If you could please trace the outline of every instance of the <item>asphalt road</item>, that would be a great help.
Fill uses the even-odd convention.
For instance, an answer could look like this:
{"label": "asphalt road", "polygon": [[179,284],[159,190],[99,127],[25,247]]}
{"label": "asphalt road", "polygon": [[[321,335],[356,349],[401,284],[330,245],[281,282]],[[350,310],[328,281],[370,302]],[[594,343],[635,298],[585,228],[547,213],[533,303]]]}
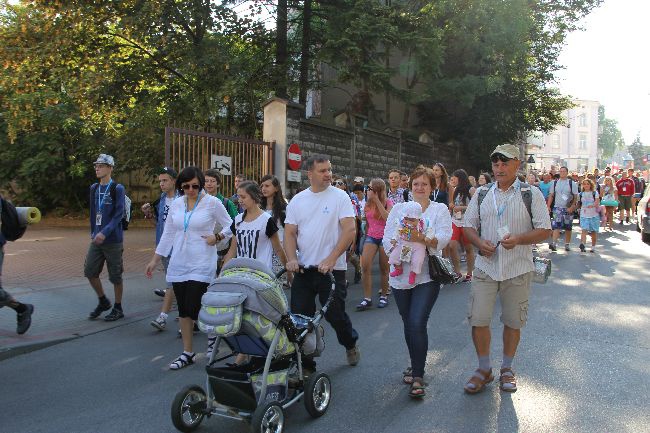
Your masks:
{"label": "asphalt road", "polygon": [[[286,432],[519,432],[650,432],[649,396],[650,352],[650,246],[640,243],[638,234],[627,225],[624,232],[606,235],[597,254],[562,251],[552,255],[554,268],[552,279],[547,285],[534,285],[528,321],[514,365],[520,390],[513,395],[501,393],[495,385],[475,397],[464,394],[461,387],[477,365],[466,319],[468,283],[444,287],[429,320],[428,395],[422,402],[409,399],[400,373],[408,364],[401,323],[393,301],[386,310],[352,311],[360,296],[360,286],[351,286],[347,306],[359,334],[362,359],[357,367],[346,366],[343,348],[337,344],[331,328],[326,328],[327,347],[318,367],[333,378],[333,398],[328,414],[316,420],[310,419],[301,402],[286,411]],[[173,329],[157,334],[145,318],[33,352],[0,361],[0,433],[32,432],[173,432],[169,409],[176,392],[189,383],[204,384],[203,358],[195,365],[179,371],[169,371],[166,366],[182,349]],[[248,432],[248,425],[220,418],[205,419],[198,432]],[[500,330],[497,311],[493,325],[493,365],[498,368],[501,358]],[[205,347],[205,337],[199,336],[197,348]]]}

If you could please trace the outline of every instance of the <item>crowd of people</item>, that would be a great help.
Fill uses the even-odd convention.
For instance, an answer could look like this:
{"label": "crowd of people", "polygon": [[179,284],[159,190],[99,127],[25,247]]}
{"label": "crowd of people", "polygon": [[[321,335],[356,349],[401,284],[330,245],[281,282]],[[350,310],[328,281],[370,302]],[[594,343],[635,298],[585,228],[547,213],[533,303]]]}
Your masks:
{"label": "crowd of people", "polygon": [[[490,325],[497,296],[501,302],[504,346],[498,381],[502,392],[516,392],[517,384],[512,364],[527,317],[534,249],[545,240],[553,252],[561,235],[569,252],[574,218],[579,218],[581,252],[590,236],[591,252],[595,252],[599,227],[614,230],[614,212],[618,212],[620,224],[629,223],[635,212],[635,203],[645,188],[645,180],[631,169],[614,173],[611,168],[586,174],[570,174],[567,168],[523,175],[517,146],[506,144],[496,147],[490,155],[493,171],[472,176],[460,168],[449,175],[443,163],[417,167],[411,174],[391,169],[385,179],[355,177],[349,185],[344,176],[335,175],[329,157],[315,154],[304,162],[310,186],[286,200],[279,180],[271,174],[254,181],[237,174],[233,197],[221,195],[222,177],[218,171],[187,167],[179,172],[164,166],[158,176],[160,194],[154,202],[142,205],[142,213],[155,224],[155,252],[144,271],[149,278],[162,265],[167,286],[153,291],[164,299],[159,315],[151,321],[151,326],[165,331],[174,301],[177,305],[182,351],[168,366],[176,371],[196,362],[193,339],[202,296],[223,265],[237,256],[261,261],[276,273],[286,267],[285,285],[291,295],[291,312],[312,316],[316,311],[316,297],[322,305],[330,294],[330,272],[335,280],[335,296],[324,318],[331,324],[350,366],[360,362],[359,337],[345,308],[349,281],[345,278],[349,263],[354,264],[354,283],[361,282],[363,296],[355,309],[360,312],[375,307],[373,265],[377,257],[379,269],[376,308],[386,308],[392,296],[402,321],[410,363],[401,375],[411,397],[420,398],[426,394],[424,375],[428,346],[427,323],[441,286],[428,265],[433,255],[450,259],[456,283],[472,283],[467,315],[478,360],[477,369],[464,385],[465,392],[474,395],[495,379],[490,359]],[[124,187],[113,180],[114,157],[102,153],[93,164],[98,181],[90,187],[90,242],[83,270],[99,301],[88,317],[93,321],[109,310],[103,320],[112,321],[124,318],[122,302]],[[0,307],[7,304],[18,313],[18,333],[24,333],[29,327],[33,306],[17,302],[0,288]],[[105,264],[114,293],[113,303],[106,296],[99,276]],[[304,358],[305,371],[315,370],[314,359]],[[207,353],[214,347],[215,338],[209,337]],[[243,356],[234,362],[247,362]]]}

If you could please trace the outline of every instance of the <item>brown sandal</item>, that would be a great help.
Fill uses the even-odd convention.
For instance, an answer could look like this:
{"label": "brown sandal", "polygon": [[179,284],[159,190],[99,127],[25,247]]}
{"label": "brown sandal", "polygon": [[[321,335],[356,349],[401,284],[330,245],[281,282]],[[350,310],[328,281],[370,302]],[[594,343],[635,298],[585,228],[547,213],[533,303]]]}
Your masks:
{"label": "brown sandal", "polygon": [[464,387],[464,391],[469,394],[474,394],[478,393],[484,389],[487,384],[491,383],[495,379],[492,373],[492,369],[485,371],[477,369],[467,382]]}
{"label": "brown sandal", "polygon": [[499,379],[500,385],[500,390],[506,392],[516,392],[517,390],[516,378],[514,373],[511,368],[502,368],[500,371],[500,375]]}

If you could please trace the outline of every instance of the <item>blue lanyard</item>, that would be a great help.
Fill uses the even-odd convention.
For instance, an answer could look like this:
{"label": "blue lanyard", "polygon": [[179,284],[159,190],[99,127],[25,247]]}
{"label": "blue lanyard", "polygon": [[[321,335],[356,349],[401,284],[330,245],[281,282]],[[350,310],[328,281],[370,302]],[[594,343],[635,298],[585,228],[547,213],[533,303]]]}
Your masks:
{"label": "blue lanyard", "polygon": [[[495,184],[493,187],[493,199],[495,210],[497,213],[497,218],[500,220],[501,217],[505,211],[507,207],[509,196],[505,198],[501,206],[499,207],[497,206],[496,193],[497,186],[495,182]],[[518,186],[518,183],[514,188],[515,194]],[[514,198],[514,194],[509,194],[512,195]]]}
{"label": "blue lanyard", "polygon": [[199,193],[199,196],[196,201],[194,205],[192,210],[188,214],[187,203],[187,197],[185,201],[186,207],[185,205],[184,224],[184,233],[186,233],[192,216],[195,209],[202,197],[202,193]]}
{"label": "blue lanyard", "polygon": [[98,189],[97,195],[98,199],[98,206],[96,212],[101,214],[103,209],[102,207],[105,201],[106,197],[109,193],[112,182],[112,179],[111,179],[104,192],[105,193],[101,193],[101,184],[99,184]]}

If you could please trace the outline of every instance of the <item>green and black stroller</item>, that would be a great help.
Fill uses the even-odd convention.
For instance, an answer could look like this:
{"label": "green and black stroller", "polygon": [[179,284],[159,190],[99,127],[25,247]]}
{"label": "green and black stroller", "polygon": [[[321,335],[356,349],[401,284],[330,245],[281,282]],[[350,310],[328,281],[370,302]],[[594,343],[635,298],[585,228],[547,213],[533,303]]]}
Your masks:
{"label": "green and black stroller", "polygon": [[[197,385],[187,386],[176,395],[171,410],[172,423],[180,431],[189,432],[197,428],[205,417],[214,415],[249,422],[253,432],[268,432],[279,433],[283,431],[285,419],[283,410],[304,398],[304,404],[309,414],[315,418],[322,416],[328,409],[331,398],[331,381],[325,373],[312,373],[307,377],[302,373],[301,356],[319,356],[324,348],[324,331],[320,323],[333,297],[334,281],[332,276],[332,290],[328,300],[314,318],[290,313],[286,296],[277,275],[257,260],[238,258],[229,261],[204,295],[198,321],[201,330],[216,338],[206,367],[207,377],[205,390]],[[248,355],[248,361],[240,364],[229,362],[238,354]]]}

